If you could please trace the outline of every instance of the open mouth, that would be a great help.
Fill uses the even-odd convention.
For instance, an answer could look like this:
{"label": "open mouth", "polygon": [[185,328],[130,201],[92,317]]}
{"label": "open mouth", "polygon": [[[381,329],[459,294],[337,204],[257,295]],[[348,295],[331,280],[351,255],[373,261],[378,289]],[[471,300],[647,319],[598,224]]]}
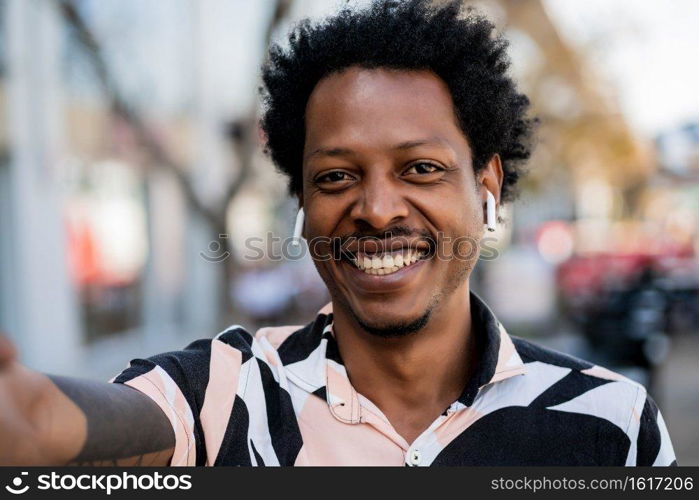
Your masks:
{"label": "open mouth", "polygon": [[434,249],[430,242],[421,241],[408,245],[402,244],[398,241],[386,241],[375,245],[368,244],[356,249],[342,254],[342,260],[367,274],[380,276],[392,274],[415,265],[419,262],[430,258]]}
{"label": "open mouth", "polygon": [[420,250],[408,248],[394,251],[371,255],[363,253],[358,253],[355,257],[348,259],[352,264],[364,272],[371,275],[386,275],[394,273],[403,268],[411,266],[420,260],[428,257],[429,252],[426,250]]}

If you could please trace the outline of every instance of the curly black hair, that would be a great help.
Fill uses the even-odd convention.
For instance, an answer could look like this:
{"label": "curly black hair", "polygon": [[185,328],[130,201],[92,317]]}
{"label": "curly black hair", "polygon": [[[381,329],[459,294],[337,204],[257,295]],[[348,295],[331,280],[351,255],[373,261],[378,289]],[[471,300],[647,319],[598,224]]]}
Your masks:
{"label": "curly black hair", "polygon": [[305,112],[308,99],[316,85],[322,78],[352,66],[414,70],[431,70],[445,82],[450,90],[460,125],[472,149],[474,170],[478,173],[496,153],[500,154],[504,172],[501,201],[512,201],[516,196],[515,184],[524,173],[524,163],[530,157],[533,129],[536,120],[528,117],[529,99],[517,91],[514,81],[507,75],[509,60],[506,53],[507,41],[494,33],[494,24],[469,8],[464,16],[461,0],[454,0],[435,6],[428,0],[376,0],[368,7],[361,10],[346,8],[330,18],[314,23],[307,19],[298,24],[289,36],[289,47],[285,50],[279,45],[272,46],[262,69],[263,85],[260,89],[264,107],[261,125],[267,139],[265,150],[282,173],[289,177],[289,193],[299,195],[302,190],[302,160],[305,137]]}

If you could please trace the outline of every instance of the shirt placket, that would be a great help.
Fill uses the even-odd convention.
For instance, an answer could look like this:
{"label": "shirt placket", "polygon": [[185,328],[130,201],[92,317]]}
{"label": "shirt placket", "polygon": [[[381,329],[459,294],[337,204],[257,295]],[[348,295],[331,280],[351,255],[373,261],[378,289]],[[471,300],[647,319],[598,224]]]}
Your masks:
{"label": "shirt placket", "polygon": [[[435,447],[436,435],[435,433],[436,429],[450,420],[454,412],[447,410],[447,414],[442,414],[433,421],[431,425],[416,438],[406,451],[405,458],[405,464],[409,466],[430,466],[433,457],[433,451]],[[453,405],[449,406],[451,410]]]}
{"label": "shirt placket", "polygon": [[[405,463],[410,466],[429,466],[443,446],[438,446],[438,429],[449,422],[458,412],[469,411],[477,404],[483,388],[490,384],[486,384],[478,389],[474,398],[473,402],[470,406],[466,406],[458,400],[452,403],[443,414],[438,417],[424,432],[419,435],[406,451],[405,459]],[[460,430],[464,432],[468,426]]]}
{"label": "shirt placket", "polygon": [[409,445],[405,439],[397,432],[388,419],[379,408],[368,399],[360,394],[357,394],[360,405],[360,423],[364,423],[369,425],[382,434],[387,438],[400,447],[404,454],[408,451]]}
{"label": "shirt placket", "polygon": [[369,425],[396,445],[405,453],[409,447],[407,442],[393,427],[380,409],[363,396],[357,393],[351,384],[343,366],[328,360],[326,370],[327,376],[326,393],[328,405],[333,416],[342,422],[349,424],[364,424]]}

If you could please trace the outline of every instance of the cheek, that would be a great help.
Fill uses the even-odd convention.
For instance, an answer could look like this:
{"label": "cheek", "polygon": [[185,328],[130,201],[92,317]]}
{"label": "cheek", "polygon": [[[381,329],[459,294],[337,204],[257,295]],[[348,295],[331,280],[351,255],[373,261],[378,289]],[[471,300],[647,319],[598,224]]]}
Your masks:
{"label": "cheek", "polygon": [[[305,212],[304,235],[309,244],[310,256],[322,256],[332,252],[331,243],[336,243],[339,238],[355,232],[356,228],[352,224],[348,214],[357,196],[355,189],[330,195],[313,192],[308,196],[304,192],[304,208]],[[313,243],[317,252],[310,248]]]}
{"label": "cheek", "polygon": [[455,260],[460,263],[469,263],[469,264],[478,259],[479,253],[479,247],[480,241],[478,237],[474,235],[475,236],[465,236],[460,238],[456,241],[453,249]]}
{"label": "cheek", "polygon": [[307,202],[304,207],[305,216],[304,227],[304,235],[307,240],[311,240],[320,236],[328,234],[327,227],[330,221],[330,218],[326,208],[320,203],[315,202],[309,203]]}
{"label": "cheek", "polygon": [[337,237],[338,222],[341,218],[337,209],[338,204],[320,203],[314,203],[308,206],[305,218],[304,227],[304,234],[309,253],[318,268],[319,272],[322,274],[321,268],[327,268],[332,262],[335,255],[339,253],[339,247],[333,250],[333,244],[337,245],[340,240]]}
{"label": "cheek", "polygon": [[453,204],[453,211],[448,220],[444,220],[439,233],[438,257],[448,261],[455,260],[461,262],[470,262],[478,258],[480,241],[483,235],[482,217],[479,206],[475,203],[462,203],[457,206]]}

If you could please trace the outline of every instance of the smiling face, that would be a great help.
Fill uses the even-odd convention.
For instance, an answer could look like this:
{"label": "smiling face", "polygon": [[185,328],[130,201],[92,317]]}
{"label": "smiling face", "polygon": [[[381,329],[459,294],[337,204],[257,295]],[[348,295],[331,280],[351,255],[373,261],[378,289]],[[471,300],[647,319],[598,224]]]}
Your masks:
{"label": "smiling face", "polygon": [[[456,118],[449,89],[441,79],[430,71],[351,68],[321,79],[307,102],[302,201],[306,218],[304,233],[317,268],[331,294],[336,314],[346,314],[366,331],[382,336],[394,336],[417,331],[459,290],[467,290],[469,274],[478,258],[478,242],[482,235],[485,188],[479,180],[484,173],[497,200],[499,191],[498,160],[491,162],[478,179],[474,175],[471,150]],[[321,238],[341,239],[351,257],[329,260],[323,246],[312,244]],[[365,244],[353,238],[376,237]]]}

